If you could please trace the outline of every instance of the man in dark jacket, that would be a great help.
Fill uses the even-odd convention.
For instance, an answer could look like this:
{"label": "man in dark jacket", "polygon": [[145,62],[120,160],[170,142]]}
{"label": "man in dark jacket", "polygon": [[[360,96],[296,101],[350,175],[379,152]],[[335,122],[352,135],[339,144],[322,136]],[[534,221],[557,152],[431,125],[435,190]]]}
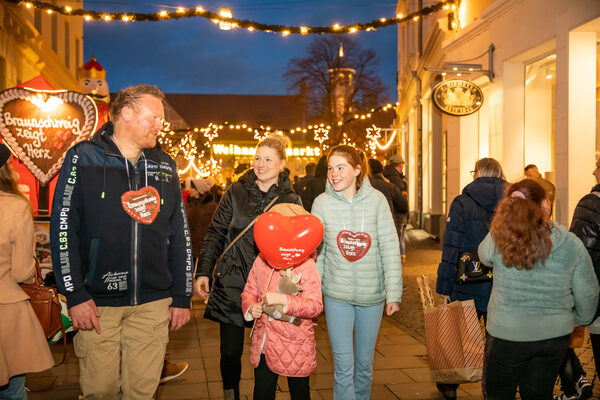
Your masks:
{"label": "man in dark jacket", "polygon": [[383,193],[388,201],[394,220],[397,231],[400,239],[402,231],[402,227],[406,220],[406,215],[408,212],[408,203],[406,195],[401,192],[399,188],[385,179],[383,175],[383,167],[380,161],[373,159],[369,159],[370,181],[373,187]]}
{"label": "man in dark jacket", "polygon": [[302,203],[305,209],[310,212],[314,201],[320,194],[325,192],[327,177],[327,156],[322,156],[318,161],[314,176],[307,181],[301,193],[299,193],[301,197]]}
{"label": "man in dark jacket", "polygon": [[305,169],[305,176],[299,178],[297,182],[293,184],[294,191],[299,195],[301,194],[307,182],[313,177],[314,177],[317,164],[313,162],[310,162],[306,164]]}
{"label": "man in dark jacket", "polygon": [[[400,191],[407,199],[408,181],[403,172],[405,163],[403,157],[397,154],[390,157],[387,164],[383,170],[383,176],[399,188]],[[399,215],[398,216],[397,225],[400,229],[399,230],[400,251],[403,262],[406,258],[405,251],[405,236],[408,219],[408,206],[405,212]]]}
{"label": "man in dark jacket", "polygon": [[120,391],[124,398],[151,399],[158,385],[168,340],[169,322],[172,330],[177,330],[190,320],[190,300],[193,293],[193,271],[191,241],[175,163],[161,148],[155,140],[164,119],[163,94],[154,86],[140,85],[125,89],[118,94],[111,108],[111,122],[107,123],[88,140],[82,141],[67,152],[56,187],[51,218],[51,235],[53,266],[60,292],[65,295],[75,328],[79,329],[74,341],[75,350],[80,360],[80,382],[83,396],[89,399],[118,398]]}

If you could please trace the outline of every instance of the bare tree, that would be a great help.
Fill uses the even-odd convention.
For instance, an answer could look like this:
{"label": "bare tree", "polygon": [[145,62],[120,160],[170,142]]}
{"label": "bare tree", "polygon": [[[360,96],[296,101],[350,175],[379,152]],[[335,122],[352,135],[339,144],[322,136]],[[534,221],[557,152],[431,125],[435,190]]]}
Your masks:
{"label": "bare tree", "polygon": [[[358,42],[346,35],[327,35],[316,37],[308,46],[308,56],[304,58],[294,58],[289,61],[286,71],[283,76],[289,84],[288,91],[298,93],[305,98],[309,121],[318,122],[324,122],[334,127],[329,136],[332,143],[337,143],[341,140],[342,130],[337,127],[337,121],[344,121],[357,112],[366,111],[388,101],[387,90],[375,70],[379,61],[373,49],[363,50]],[[356,135],[351,132],[345,131],[351,137],[355,136],[357,143],[363,141],[362,135]],[[352,73],[351,84],[348,84],[348,71]],[[340,84],[346,89],[340,91]],[[339,52],[342,46],[343,53]]]}

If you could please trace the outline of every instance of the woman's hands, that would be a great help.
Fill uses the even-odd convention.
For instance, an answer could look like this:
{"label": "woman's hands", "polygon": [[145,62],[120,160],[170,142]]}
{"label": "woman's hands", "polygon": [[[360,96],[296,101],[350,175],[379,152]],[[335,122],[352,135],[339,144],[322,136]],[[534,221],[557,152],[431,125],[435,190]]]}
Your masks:
{"label": "woman's hands", "polygon": [[264,296],[263,297],[263,301],[265,305],[276,305],[281,304],[279,305],[287,306],[287,295],[281,294],[283,293],[273,292],[266,292]]}
{"label": "woman's hands", "polygon": [[389,316],[390,316],[396,312],[399,311],[399,305],[397,302],[394,302],[386,304],[386,315]]}
{"label": "woman's hands", "polygon": [[253,318],[256,319],[260,318],[263,312],[262,306],[262,302],[258,302],[260,303],[256,303],[249,308],[250,312]]}
{"label": "woman's hands", "polygon": [[208,300],[209,292],[209,278],[204,276],[201,276],[196,279],[195,286],[196,292],[198,295],[204,299],[205,304],[207,304]]}

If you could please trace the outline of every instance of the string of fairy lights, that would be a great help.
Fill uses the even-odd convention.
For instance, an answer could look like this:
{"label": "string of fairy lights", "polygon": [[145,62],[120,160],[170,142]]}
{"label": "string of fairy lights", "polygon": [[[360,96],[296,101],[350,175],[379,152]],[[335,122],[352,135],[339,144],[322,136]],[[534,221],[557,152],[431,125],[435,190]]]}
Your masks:
{"label": "string of fairy lights", "polygon": [[423,17],[441,10],[449,10],[450,14],[455,11],[460,0],[450,0],[442,1],[406,15],[400,14],[390,17],[384,17],[368,22],[343,25],[337,24],[330,26],[292,26],[276,24],[266,24],[250,20],[234,18],[229,9],[222,9],[217,12],[207,11],[201,5],[194,8],[177,7],[174,12],[163,9],[157,12],[151,13],[125,12],[106,12],[53,4],[49,2],[42,1],[3,0],[10,3],[18,4],[27,8],[35,8],[40,9],[49,14],[57,13],[68,16],[80,16],[87,21],[119,21],[123,22],[146,21],[158,21],[198,17],[210,20],[219,26],[220,30],[243,29],[250,31],[260,31],[287,36],[293,34],[305,35],[310,34],[347,33],[353,34],[362,31],[370,32],[385,27],[392,26],[411,21],[417,21]]}

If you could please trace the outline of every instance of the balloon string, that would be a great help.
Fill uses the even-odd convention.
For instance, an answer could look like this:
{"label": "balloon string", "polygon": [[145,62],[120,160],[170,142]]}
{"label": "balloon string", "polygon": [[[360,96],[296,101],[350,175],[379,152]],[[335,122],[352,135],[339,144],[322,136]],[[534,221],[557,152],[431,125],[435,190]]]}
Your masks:
{"label": "balloon string", "polygon": [[[265,295],[269,287],[275,269],[272,268],[271,274],[270,275],[265,289],[264,291]],[[255,319],[250,333],[250,338],[252,338],[255,327],[258,320],[259,319]],[[264,295],[264,293],[262,297],[261,295],[261,304],[262,302],[262,298]]]}

